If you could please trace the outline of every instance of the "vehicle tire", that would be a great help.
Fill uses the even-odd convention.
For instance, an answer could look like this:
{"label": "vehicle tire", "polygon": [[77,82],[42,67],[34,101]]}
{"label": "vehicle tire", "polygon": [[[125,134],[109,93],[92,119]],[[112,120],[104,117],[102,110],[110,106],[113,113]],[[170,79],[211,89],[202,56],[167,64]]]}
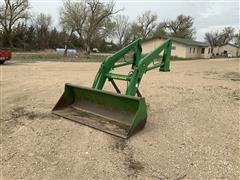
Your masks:
{"label": "vehicle tire", "polygon": [[0,64],[4,64],[5,61],[0,61]]}

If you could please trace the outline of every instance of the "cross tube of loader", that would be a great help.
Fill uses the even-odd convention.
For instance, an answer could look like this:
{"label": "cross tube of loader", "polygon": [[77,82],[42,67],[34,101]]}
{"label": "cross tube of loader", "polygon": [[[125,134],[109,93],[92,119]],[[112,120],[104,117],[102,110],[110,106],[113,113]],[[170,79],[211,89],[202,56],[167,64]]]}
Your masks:
{"label": "cross tube of loader", "polygon": [[[147,117],[147,109],[145,99],[141,95],[138,88],[142,78],[143,74],[150,70],[157,68],[161,71],[169,71],[171,51],[171,39],[167,39],[164,43],[154,50],[143,57],[141,57],[141,52],[142,50],[139,38],[104,60],[96,75],[95,79],[91,88],[69,84],[65,84],[65,90],[52,112],[57,115],[83,124],[122,138],[127,138],[139,130],[144,128]],[[132,72],[127,75],[121,74],[116,74],[110,71],[116,68],[128,65],[131,65]],[[125,94],[121,94],[120,90],[115,83],[114,79],[119,80],[123,80],[128,82],[127,88]],[[102,90],[107,79],[111,82],[117,93]],[[124,62],[116,63],[131,51],[133,51],[133,55],[132,60],[125,60]],[[153,59],[160,59],[162,60],[157,63]],[[163,51],[163,56],[160,58],[159,54]]]}

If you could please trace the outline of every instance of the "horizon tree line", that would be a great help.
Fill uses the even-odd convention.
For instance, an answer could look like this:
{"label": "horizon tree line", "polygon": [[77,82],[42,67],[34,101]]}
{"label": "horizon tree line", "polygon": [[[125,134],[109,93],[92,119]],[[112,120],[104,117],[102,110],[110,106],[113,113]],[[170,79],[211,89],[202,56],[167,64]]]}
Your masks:
{"label": "horizon tree line", "polygon": [[[18,49],[27,51],[34,50],[54,49],[58,47],[67,49],[72,48],[80,49],[89,54],[92,48],[97,48],[101,51],[113,50],[113,48],[120,48],[136,38],[140,38],[144,40],[156,36],[166,36],[190,39],[194,40],[196,33],[194,26],[194,18],[181,14],[174,19],[169,19],[159,22],[157,14],[149,10],[139,14],[133,22],[130,21],[128,16],[120,14],[124,9],[116,9],[115,2],[102,2],[99,0],[89,0],[79,1],[63,0],[63,6],[59,12],[60,17],[59,22],[59,28],[53,26],[52,16],[40,12],[35,18],[31,17],[29,0],[4,0],[0,5],[0,47],[9,47],[13,49]],[[226,27],[221,31],[213,31],[205,33],[205,39],[212,47],[226,44],[230,42],[240,45],[240,31],[235,33],[236,30],[232,27]]]}

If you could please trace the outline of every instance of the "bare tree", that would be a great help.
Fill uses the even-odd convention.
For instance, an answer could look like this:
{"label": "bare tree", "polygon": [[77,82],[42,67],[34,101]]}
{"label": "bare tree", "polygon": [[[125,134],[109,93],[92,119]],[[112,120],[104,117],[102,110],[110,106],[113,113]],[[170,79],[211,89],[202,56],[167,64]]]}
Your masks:
{"label": "bare tree", "polygon": [[153,32],[157,24],[156,23],[157,19],[157,15],[152,13],[150,12],[152,11],[147,11],[137,17],[137,21],[132,24],[132,31],[133,35],[143,39],[149,38]]}
{"label": "bare tree", "polygon": [[[63,30],[65,31],[67,36],[65,36],[65,49],[64,54],[66,57],[67,53],[68,47],[70,43],[71,36],[72,36],[74,32],[78,32],[78,34],[81,34],[81,32],[84,28],[83,27],[85,22],[87,18],[87,10],[86,1],[82,1],[73,4],[70,0],[66,0],[65,2],[64,0],[64,5],[62,9],[60,11],[60,25],[61,25]],[[84,39],[80,36],[81,41]]]}
{"label": "bare tree", "polygon": [[166,27],[165,29],[165,24],[166,23],[163,22],[159,23],[155,31],[154,32],[154,36],[167,36]]}
{"label": "bare tree", "polygon": [[40,13],[34,20],[34,26],[36,30],[37,35],[36,33],[37,44],[39,49],[44,49],[48,48],[48,44],[49,40],[50,30],[52,23],[52,18],[51,16],[46,14]]}
{"label": "bare tree", "polygon": [[8,39],[8,42],[11,47],[13,47],[12,36],[12,32],[13,28],[20,20],[24,20],[28,18],[28,14],[29,4],[28,0],[4,0],[4,2],[0,4],[0,23],[5,34]]}
{"label": "bare tree", "polygon": [[211,46],[212,47],[224,45],[232,41],[236,35],[234,34],[235,30],[233,27],[225,27],[221,32],[217,31],[213,32],[215,31],[205,33],[205,40],[208,41]]}
{"label": "bare tree", "polygon": [[219,33],[217,32],[209,32],[205,33],[205,40],[209,43],[212,48],[219,45]]}
{"label": "bare tree", "polygon": [[240,46],[240,30],[235,34],[234,39],[234,43],[239,46]]}
{"label": "bare tree", "polygon": [[107,35],[108,27],[111,16],[119,12],[119,10],[115,11],[114,9],[115,5],[113,2],[105,3],[98,1],[100,0],[94,0],[74,1],[66,0],[68,1],[64,1],[64,6],[61,11],[61,22],[64,26],[71,27],[72,31],[77,33],[79,37],[79,38],[83,43],[83,45],[85,49],[88,54],[90,53],[90,47],[93,42],[96,38],[96,35],[101,36]]}
{"label": "bare tree", "polygon": [[41,13],[36,17],[35,24],[38,28],[44,27],[45,29],[49,29],[52,23],[52,19],[51,15],[42,13]]}
{"label": "bare tree", "polygon": [[[84,29],[84,25],[86,21],[87,17],[87,13],[88,13],[86,1],[72,2],[70,0],[66,0],[65,2],[64,0],[64,5],[60,12],[60,23],[63,28],[64,29],[68,29],[71,33],[71,31],[76,32],[81,35],[81,33]],[[80,37],[81,39],[81,36]]]}
{"label": "bare tree", "polygon": [[118,41],[118,46],[121,47],[125,44],[130,40],[131,33],[130,32],[130,28],[129,17],[124,15],[117,15],[115,18],[115,27],[114,32],[115,32],[114,34]]}
{"label": "bare tree", "polygon": [[177,37],[181,38],[194,39],[194,35],[196,34],[195,28],[193,28],[194,19],[190,16],[178,15],[180,16],[177,16],[176,20],[168,20],[166,21],[162,24],[165,28],[168,33],[169,36]]}
{"label": "bare tree", "polygon": [[232,41],[234,37],[234,35],[235,29],[232,27],[225,27],[220,34],[219,39],[219,43],[220,45],[224,45]]}

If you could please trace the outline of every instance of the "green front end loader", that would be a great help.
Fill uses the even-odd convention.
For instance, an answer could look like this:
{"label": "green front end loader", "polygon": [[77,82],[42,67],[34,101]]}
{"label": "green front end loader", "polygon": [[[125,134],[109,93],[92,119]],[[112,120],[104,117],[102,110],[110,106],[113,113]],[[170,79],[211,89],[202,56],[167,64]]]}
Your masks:
{"label": "green front end loader", "polygon": [[[141,53],[142,51],[139,38],[118,51],[104,60],[96,75],[95,79],[91,88],[69,84],[65,84],[65,89],[63,94],[51,112],[67,119],[75,121],[85,125],[122,138],[127,138],[145,127],[147,116],[147,108],[144,96],[143,98],[138,88],[144,73],[150,70],[157,68],[161,71],[165,72],[169,70],[171,51],[171,39],[167,39],[164,43],[154,50],[146,55],[142,57]],[[117,74],[113,73],[113,70],[125,66],[130,66],[130,73],[126,74]],[[127,81],[127,85],[126,92],[122,94],[115,81],[116,80]],[[112,84],[116,91],[116,93],[102,90],[107,80]],[[133,55],[131,59],[126,60],[125,56],[131,52],[133,52]],[[163,52],[162,56],[159,55]]]}

